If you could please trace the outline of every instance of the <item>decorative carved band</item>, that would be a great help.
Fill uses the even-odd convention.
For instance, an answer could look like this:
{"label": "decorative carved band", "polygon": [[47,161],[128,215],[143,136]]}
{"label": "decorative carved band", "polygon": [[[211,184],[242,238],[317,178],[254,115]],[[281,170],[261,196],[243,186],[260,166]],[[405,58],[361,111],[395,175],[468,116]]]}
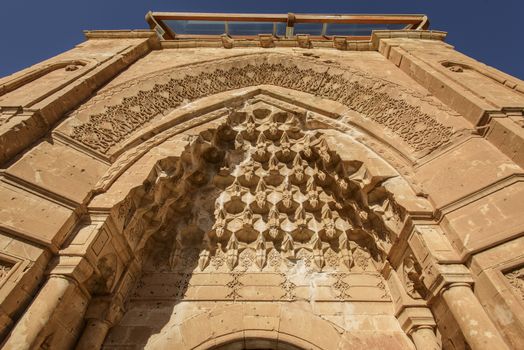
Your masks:
{"label": "decorative carved band", "polygon": [[[301,300],[310,302],[315,301],[387,301],[391,300],[382,276],[376,272],[369,273],[333,272],[314,273],[295,270],[290,273],[264,272],[222,272],[202,273],[197,271],[187,272],[167,272],[147,271],[138,282],[130,297],[131,302],[135,301],[139,302],[161,300],[208,301],[212,295],[212,301],[282,301],[291,302]],[[317,289],[315,293],[311,293],[312,284]]]}
{"label": "decorative carved band", "polygon": [[164,114],[189,101],[226,91],[260,85],[274,85],[308,93],[339,102],[389,129],[409,145],[416,151],[428,152],[448,141],[453,133],[453,128],[444,125],[429,115],[421,111],[420,107],[411,105],[404,100],[395,98],[390,95],[391,83],[377,79],[363,78],[350,70],[340,70],[338,75],[324,69],[320,72],[310,68],[302,69],[294,63],[253,62],[245,65],[234,65],[227,69],[218,68],[212,71],[205,71],[195,75],[175,76],[165,83],[157,83],[151,90],[141,91],[130,97],[124,97],[120,103],[106,108],[104,112],[90,116],[87,122],[73,127],[72,138],[106,155],[112,147],[123,141],[126,137],[157,116]]}

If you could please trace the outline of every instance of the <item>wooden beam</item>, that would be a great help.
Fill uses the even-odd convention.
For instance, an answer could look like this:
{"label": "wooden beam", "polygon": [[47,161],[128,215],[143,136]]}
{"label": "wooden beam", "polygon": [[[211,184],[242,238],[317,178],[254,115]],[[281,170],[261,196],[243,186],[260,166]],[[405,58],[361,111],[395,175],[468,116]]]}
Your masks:
{"label": "wooden beam", "polygon": [[191,20],[214,21],[228,21],[251,22],[287,22],[288,14],[241,14],[219,13],[191,13],[159,12],[153,12],[152,16],[159,20]]}

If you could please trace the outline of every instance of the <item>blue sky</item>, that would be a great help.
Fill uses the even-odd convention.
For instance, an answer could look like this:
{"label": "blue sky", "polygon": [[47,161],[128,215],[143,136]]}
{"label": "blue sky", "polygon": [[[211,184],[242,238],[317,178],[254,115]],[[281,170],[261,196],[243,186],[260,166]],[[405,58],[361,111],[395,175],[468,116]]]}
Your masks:
{"label": "blue sky", "polygon": [[82,29],[129,29],[148,28],[143,16],[148,10],[159,11],[232,12],[287,13],[423,13],[429,16],[432,28],[449,32],[447,42],[455,46],[457,50],[524,80],[524,0],[328,0],[193,0],[164,1],[114,0],[2,0],[0,4],[0,78],[64,51],[83,41]]}

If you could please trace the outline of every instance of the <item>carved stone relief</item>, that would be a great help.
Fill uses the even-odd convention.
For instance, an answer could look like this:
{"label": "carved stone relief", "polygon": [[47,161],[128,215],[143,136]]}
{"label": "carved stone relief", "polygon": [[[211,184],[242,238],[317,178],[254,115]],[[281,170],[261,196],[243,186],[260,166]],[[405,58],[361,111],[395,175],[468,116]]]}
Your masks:
{"label": "carved stone relief", "polygon": [[[268,252],[273,249],[286,259],[295,259],[298,253],[311,260],[312,267],[320,271],[325,267],[334,266],[340,260],[348,270],[353,267],[353,254],[359,241],[360,248],[356,254],[358,264],[364,271],[370,254],[379,261],[384,257],[390,240],[387,228],[378,218],[386,216],[384,207],[388,206],[388,197],[377,194],[377,189],[369,190],[368,194],[361,193],[364,172],[352,167],[349,171],[335,152],[331,151],[325,139],[318,132],[304,132],[304,116],[261,108],[248,113],[236,112],[229,116],[229,121],[216,130],[203,133],[194,139],[173,169],[158,168],[154,197],[157,206],[168,200],[171,206],[164,206],[159,210],[166,219],[171,211],[178,212],[179,221],[168,223],[178,237],[170,260],[174,261],[181,250],[198,236],[197,242],[204,242],[198,260],[198,266],[201,271],[212,268],[218,271],[248,270],[252,266],[261,271],[268,265]],[[168,199],[167,188],[174,189],[177,200]],[[272,264],[277,265],[274,252]],[[173,184],[173,179],[184,180]],[[192,201],[201,204],[193,206]],[[217,198],[211,203],[209,198]],[[208,167],[214,169],[210,174]],[[195,191],[190,195],[192,186]]]}
{"label": "carved stone relief", "polygon": [[[193,75],[173,76],[165,83],[158,83],[150,90],[139,91],[136,95],[123,98],[119,104],[108,106],[104,112],[90,116],[88,121],[73,127],[71,137],[87,146],[104,154],[109,153],[111,148],[124,140],[129,135],[149,121],[174,109],[187,102],[225,91],[266,84],[284,87],[299,91],[306,92],[339,102],[389,129],[415,150],[427,152],[447,142],[453,134],[453,129],[440,123],[431,116],[421,111],[420,107],[411,105],[405,101],[390,96],[392,83],[367,77],[349,70],[335,74],[325,70],[304,69],[292,63],[279,64],[264,62],[255,62],[247,64],[232,65],[226,69],[219,68]],[[408,94],[416,95],[413,91]]]}
{"label": "carved stone relief", "polygon": [[243,286],[244,285],[240,280],[241,273],[232,273],[231,276],[232,276],[232,280],[226,285],[228,287],[229,291],[229,292],[225,298],[235,300],[243,298],[241,294],[239,294],[239,291]]}
{"label": "carved stone relief", "polygon": [[422,299],[426,297],[427,292],[425,287],[421,279],[422,273],[420,266],[411,252],[408,252],[403,261],[400,267],[401,271],[401,277],[404,283],[405,290],[409,296],[415,299]]}
{"label": "carved stone relief", "polygon": [[[252,275],[261,274],[274,281],[280,300],[310,299],[310,279],[317,279],[331,289],[334,300],[377,300],[390,299],[375,265],[385,260],[394,234],[387,223],[391,219],[401,222],[403,214],[379,183],[371,186],[362,162],[355,161],[345,164],[318,130],[308,130],[305,114],[287,112],[260,102],[229,114],[226,121],[191,138],[190,143],[178,158],[166,158],[158,163],[137,196],[123,201],[114,211],[134,249],[143,251],[146,276],[160,272],[165,280],[177,280],[175,289],[163,285],[152,289],[147,281],[137,286],[136,298],[163,296],[178,299],[205,298],[202,293],[208,286],[200,286],[198,276],[207,275],[221,280],[217,287],[228,287],[221,294],[222,300],[245,300],[253,297],[253,290],[258,290],[256,297],[267,298],[272,293],[252,284]],[[353,274],[368,276],[366,285],[352,286]],[[196,282],[188,276],[195,276]]]}
{"label": "carved stone relief", "polygon": [[5,261],[0,261],[0,282],[1,282],[6,278],[13,267],[13,264]]}
{"label": "carved stone relief", "polygon": [[292,301],[296,300],[296,284],[292,282],[286,274],[281,274],[283,281],[284,282],[280,283],[280,288],[282,289],[283,293],[280,299],[288,301]]}
{"label": "carved stone relief", "polygon": [[339,299],[344,300],[351,296],[349,293],[350,285],[346,282],[344,280],[344,274],[337,273],[337,274],[332,275],[336,278],[336,282],[333,285],[333,287],[338,293],[336,297]]}
{"label": "carved stone relief", "polygon": [[510,286],[511,284],[512,289],[515,294],[520,300],[524,302],[524,267],[520,267],[512,271],[505,273],[505,277],[508,279]]}

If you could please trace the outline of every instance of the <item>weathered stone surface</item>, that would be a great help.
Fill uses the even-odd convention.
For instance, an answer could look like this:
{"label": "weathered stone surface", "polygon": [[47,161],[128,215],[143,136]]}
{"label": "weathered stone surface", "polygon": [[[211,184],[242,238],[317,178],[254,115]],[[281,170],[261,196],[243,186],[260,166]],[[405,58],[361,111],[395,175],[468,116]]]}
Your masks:
{"label": "weathered stone surface", "polygon": [[0,81],[0,281],[0,338],[5,349],[166,349],[446,349],[519,349],[524,346],[523,197],[524,135],[522,131],[524,105],[523,82],[466,57],[441,41],[446,33],[414,30],[374,32],[370,41],[358,43],[342,36],[322,41],[303,35],[291,40],[262,35],[251,43],[224,36],[204,41],[159,41],[153,31],[86,32],[86,41],[70,51]]}

